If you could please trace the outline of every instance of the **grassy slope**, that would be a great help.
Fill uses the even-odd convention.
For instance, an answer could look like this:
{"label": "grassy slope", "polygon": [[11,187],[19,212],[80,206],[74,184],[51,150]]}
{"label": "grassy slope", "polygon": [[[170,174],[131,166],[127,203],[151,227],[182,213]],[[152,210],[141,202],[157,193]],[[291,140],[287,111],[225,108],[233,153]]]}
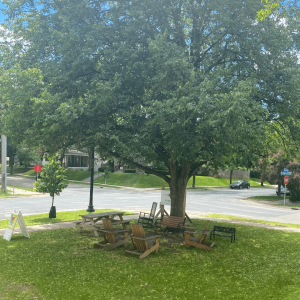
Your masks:
{"label": "grassy slope", "polygon": [[[160,178],[156,176],[152,175],[143,175],[127,173],[111,173],[109,178],[106,181],[106,183],[111,185],[126,186],[140,188],[149,188],[156,187],[158,188],[162,186],[162,185],[166,185],[166,182]],[[95,180],[96,183],[100,183],[105,184],[105,179],[103,175]]]}
{"label": "grassy slope", "polygon": [[[187,250],[182,242],[172,244],[171,248],[165,246],[167,241],[163,235],[160,239],[161,245],[157,254],[153,253],[142,260],[133,255],[124,255],[124,246],[111,251],[94,249],[93,244],[99,241],[91,232],[86,230],[80,235],[75,228],[30,233],[30,239],[15,234],[10,242],[0,239],[0,258],[1,272],[0,299],[75,299],[96,299],[100,297],[106,299],[179,299],[262,300],[269,299],[292,300],[300,298],[300,286],[299,233],[285,232],[241,225],[214,222],[214,225],[235,227],[237,231],[237,240],[230,244],[230,239],[217,236],[214,240],[216,246],[213,252],[192,248]],[[203,227],[206,221],[196,220],[194,226]]]}
{"label": "grassy slope", "polygon": [[[66,172],[66,179],[69,180],[74,180],[81,181],[90,177],[90,172],[88,171],[82,170],[78,171],[68,170]],[[30,170],[26,172],[25,171],[24,175],[32,176],[36,176],[36,172],[34,170]]]}
{"label": "grassy slope", "polygon": [[[131,187],[142,188],[160,187],[163,185],[167,185],[165,181],[153,175],[143,175],[127,173],[112,173],[108,179],[107,179],[106,183],[110,185],[129,186]],[[229,182],[230,182],[228,178],[218,178],[202,176],[196,176],[196,186],[229,186]],[[104,183],[104,177],[102,176],[95,180],[96,183]],[[251,186],[258,186],[260,185],[257,181],[249,180]],[[192,178],[188,181],[188,186],[192,186]],[[238,179],[233,179],[236,180]]]}

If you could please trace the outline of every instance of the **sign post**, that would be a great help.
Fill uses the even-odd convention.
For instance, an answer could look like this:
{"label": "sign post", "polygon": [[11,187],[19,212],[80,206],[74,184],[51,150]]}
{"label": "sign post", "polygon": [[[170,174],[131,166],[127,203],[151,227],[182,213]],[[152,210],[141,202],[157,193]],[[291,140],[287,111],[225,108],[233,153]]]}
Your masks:
{"label": "sign post", "polygon": [[37,174],[41,171],[42,167],[41,166],[37,164],[37,165],[34,166],[34,171],[37,172],[36,181],[38,179],[38,175],[40,174]]}
{"label": "sign post", "polygon": [[284,179],[285,188],[284,199],[284,206],[285,204],[286,192],[287,188],[286,187],[288,183],[288,176],[285,176]]}

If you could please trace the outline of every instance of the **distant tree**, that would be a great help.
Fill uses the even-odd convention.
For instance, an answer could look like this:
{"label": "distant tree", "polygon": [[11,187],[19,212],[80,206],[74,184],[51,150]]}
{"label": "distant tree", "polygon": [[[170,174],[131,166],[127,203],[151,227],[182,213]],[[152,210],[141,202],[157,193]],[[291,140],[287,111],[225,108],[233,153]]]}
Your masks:
{"label": "distant tree", "polygon": [[19,165],[25,165],[23,166],[27,167],[29,166],[31,162],[35,162],[40,159],[37,153],[31,149],[27,148],[21,144],[17,149],[16,151],[16,155],[19,163],[21,164]]}
{"label": "distant tree", "polygon": [[107,165],[104,169],[104,175],[103,175],[105,179],[105,186],[106,184],[106,179],[109,179],[111,171],[111,168],[108,166]]}
{"label": "distant tree", "polygon": [[41,171],[40,176],[41,178],[37,180],[34,184],[37,191],[40,192],[45,193],[49,193],[52,198],[52,207],[50,208],[53,208],[54,201],[54,197],[55,195],[59,196],[62,191],[62,190],[68,186],[64,175],[66,171],[66,169],[62,168],[60,163],[61,162],[57,161],[57,156],[51,156],[53,157],[49,157],[49,163],[44,166]]}
{"label": "distant tree", "polygon": [[269,170],[267,175],[267,179],[270,184],[277,184],[278,186],[278,197],[282,196],[281,195],[281,188],[284,184],[284,176],[281,175],[281,171],[282,173],[285,167],[286,169],[290,163],[287,157],[284,153],[284,152],[280,150],[277,154],[273,155],[272,159],[273,161],[270,165]]}
{"label": "distant tree", "polygon": [[288,170],[292,173],[290,177],[289,175],[289,179],[287,187],[289,189],[291,193],[290,197],[290,201],[296,202],[294,201],[300,201],[300,162],[296,161],[292,161],[288,166]]}

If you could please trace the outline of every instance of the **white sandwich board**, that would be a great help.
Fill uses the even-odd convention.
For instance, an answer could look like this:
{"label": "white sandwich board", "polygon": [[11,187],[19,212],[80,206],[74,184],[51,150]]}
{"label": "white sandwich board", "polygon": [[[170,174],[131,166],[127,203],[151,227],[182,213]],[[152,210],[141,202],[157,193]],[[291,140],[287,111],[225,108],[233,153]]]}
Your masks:
{"label": "white sandwich board", "polygon": [[171,205],[171,201],[170,192],[169,190],[161,190],[161,204],[164,205]]}
{"label": "white sandwich board", "polygon": [[3,239],[10,241],[13,234],[13,232],[17,223],[18,223],[21,231],[24,237],[30,238],[29,234],[27,230],[26,225],[23,218],[21,211],[16,210],[15,209],[11,215],[9,226],[6,230],[4,234]]}

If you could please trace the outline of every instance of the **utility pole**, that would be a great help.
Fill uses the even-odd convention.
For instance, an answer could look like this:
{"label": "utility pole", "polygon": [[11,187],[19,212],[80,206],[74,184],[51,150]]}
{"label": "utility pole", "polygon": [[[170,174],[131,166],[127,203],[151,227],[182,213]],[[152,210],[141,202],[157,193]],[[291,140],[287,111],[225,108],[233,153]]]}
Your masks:
{"label": "utility pole", "polygon": [[6,136],[2,135],[1,137],[2,155],[2,164],[1,181],[1,192],[6,192],[7,188],[7,170],[6,165],[7,147],[7,140]]}

